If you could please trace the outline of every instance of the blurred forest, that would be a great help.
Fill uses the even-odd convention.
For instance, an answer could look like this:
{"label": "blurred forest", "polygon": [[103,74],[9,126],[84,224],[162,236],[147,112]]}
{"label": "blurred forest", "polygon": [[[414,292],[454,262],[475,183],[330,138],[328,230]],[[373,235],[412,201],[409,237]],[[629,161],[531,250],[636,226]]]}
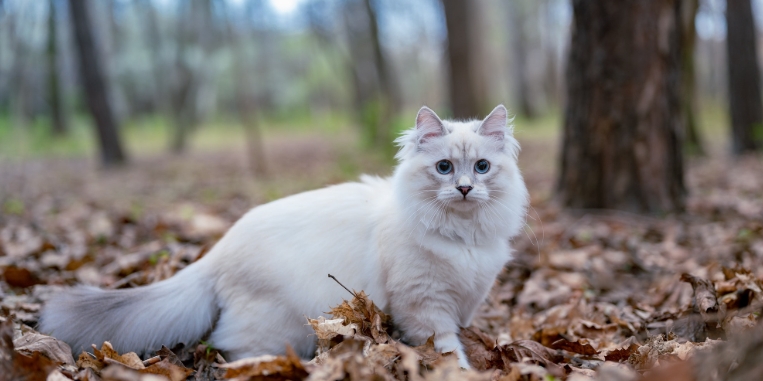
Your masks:
{"label": "blurred forest", "polygon": [[[330,362],[321,364],[280,357],[268,364],[297,372],[275,374],[285,379],[333,379],[680,380],[763,379],[763,325],[756,324],[763,313],[763,134],[760,64],[763,53],[763,0],[0,0],[0,376],[13,369],[18,379],[45,379],[50,371],[71,380],[140,380],[138,373],[114,373],[121,356],[101,347],[99,366],[89,368],[70,356],[45,364],[51,354],[28,344],[43,337],[34,331],[41,303],[61,285],[86,284],[107,288],[128,288],[164,280],[199,258],[250,207],[305,190],[356,179],[360,173],[390,174],[397,133],[413,126],[416,111],[425,104],[447,118],[481,118],[501,102],[514,114],[515,134],[523,148],[518,161],[532,198],[525,231],[513,244],[516,259],[505,268],[465,336],[477,375],[448,367],[448,360],[424,346],[384,352],[379,336],[354,338],[372,346],[332,346]],[[228,378],[209,364],[224,362],[206,342],[127,366],[137,371],[172,361],[179,375],[171,380]],[[244,366],[234,371],[254,379],[266,376]],[[17,367],[4,368],[9,357]]]}
{"label": "blurred forest", "polygon": [[[260,1],[226,0],[174,1],[170,0],[48,1],[3,0],[0,4],[0,149],[4,158],[54,153],[70,155],[93,150],[91,125],[105,131],[116,130],[101,154],[105,162],[118,162],[133,154],[143,154],[144,144],[182,154],[201,130],[240,125],[253,156],[255,171],[263,171],[260,136],[282,124],[354,124],[368,146],[389,151],[391,136],[410,124],[412,113],[424,104],[455,117],[477,117],[503,101],[522,120],[559,115],[564,105],[565,73],[573,15],[571,4],[565,0],[457,2],[380,0]],[[688,1],[684,24],[691,36],[685,65],[691,66],[693,107],[690,119],[706,128],[705,115],[727,110],[726,37],[725,2],[718,0]],[[702,131],[691,129],[691,142],[700,142]]]}

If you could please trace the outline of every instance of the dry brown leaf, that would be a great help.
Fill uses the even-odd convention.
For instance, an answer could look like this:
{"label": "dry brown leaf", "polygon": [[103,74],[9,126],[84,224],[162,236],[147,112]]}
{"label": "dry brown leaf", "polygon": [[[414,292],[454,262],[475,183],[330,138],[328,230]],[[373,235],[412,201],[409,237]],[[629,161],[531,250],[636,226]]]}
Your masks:
{"label": "dry brown leaf", "polygon": [[79,381],[101,381],[101,379],[91,367],[88,367],[81,370],[77,374],[76,379]]}
{"label": "dry brown leaf", "polygon": [[556,351],[546,347],[539,343],[531,340],[519,340],[510,344],[497,347],[500,352],[504,365],[511,363],[521,363],[525,364],[529,363],[541,365],[549,371],[552,375],[560,377],[565,374],[563,368],[557,364],[565,358]]}
{"label": "dry brown leaf", "polygon": [[552,343],[550,347],[554,349],[559,349],[588,356],[592,356],[599,353],[590,343],[587,339],[579,339],[574,341],[570,341],[564,338],[560,338],[560,339]]}
{"label": "dry brown leaf", "polygon": [[495,350],[496,346],[495,341],[490,338],[482,331],[475,327],[461,328],[459,338],[464,348],[465,353],[471,366],[478,370],[484,371],[490,369],[502,369],[503,365],[502,359],[499,352]]}
{"label": "dry brown leaf", "polygon": [[133,352],[126,353],[121,355],[114,349],[110,342],[106,341],[102,345],[100,350],[93,345],[94,354],[98,360],[107,364],[113,363],[115,362],[133,369],[138,370],[145,369],[143,362],[137,354]]}
{"label": "dry brown leaf", "polygon": [[39,352],[33,352],[30,357],[14,350],[12,338],[13,336],[13,323],[8,319],[0,322],[0,374],[10,380],[41,381],[46,380],[48,374],[55,369],[57,364],[46,357]]}
{"label": "dry brown leaf", "polygon": [[67,364],[68,365],[74,365],[74,360],[69,346],[65,343],[50,336],[44,335],[37,333],[28,333],[14,341],[15,350],[30,357],[33,353],[38,352],[59,365]]}
{"label": "dry brown leaf", "polygon": [[638,344],[633,343],[623,348],[618,348],[611,350],[607,351],[605,355],[605,360],[607,361],[620,362],[626,360],[639,348]]}
{"label": "dry brown leaf", "polygon": [[164,376],[171,381],[182,381],[195,372],[191,369],[186,368],[181,365],[173,364],[167,357],[157,363],[151,365],[144,369],[139,370],[140,373],[149,374],[155,374]]}
{"label": "dry brown leaf", "polygon": [[345,319],[343,318],[332,319],[328,320],[322,316],[321,316],[316,319],[308,319],[308,322],[314,330],[316,335],[319,340],[330,340],[337,336],[353,336],[358,330],[358,326],[354,324],[345,324]]}
{"label": "dry brown leaf", "polygon": [[379,343],[385,343],[388,337],[386,332],[391,322],[391,317],[379,309],[363,290],[358,292],[353,292],[354,298],[350,301],[345,300],[339,305],[331,309],[330,314],[335,318],[342,318],[347,325],[356,325],[359,329],[360,333],[370,338],[374,338]]}
{"label": "dry brown leaf", "polygon": [[153,374],[141,374],[138,370],[126,367],[120,364],[112,364],[103,369],[100,374],[101,374],[102,381],[168,381],[164,376]]}
{"label": "dry brown leaf", "polygon": [[225,369],[224,378],[228,379],[232,378],[254,380],[301,380],[306,378],[308,374],[301,362],[299,358],[290,346],[287,346],[286,352],[286,356],[276,356],[266,355],[258,357],[239,360],[234,362],[220,365],[220,369]]}
{"label": "dry brown leaf", "polygon": [[42,283],[42,281],[32,272],[28,269],[11,265],[4,268],[2,275],[6,283],[11,286],[14,287],[24,288],[29,287]]}
{"label": "dry brown leaf", "polygon": [[414,347],[413,348],[419,356],[419,358],[421,365],[428,369],[433,367],[440,363],[443,358],[451,356],[455,357],[454,352],[441,353],[437,351],[434,345],[434,335],[431,335],[424,344]]}
{"label": "dry brown leaf", "polygon": [[85,369],[89,368],[94,370],[99,371],[107,365],[104,362],[95,358],[86,352],[84,350],[79,356],[76,363],[77,367],[81,369]]}

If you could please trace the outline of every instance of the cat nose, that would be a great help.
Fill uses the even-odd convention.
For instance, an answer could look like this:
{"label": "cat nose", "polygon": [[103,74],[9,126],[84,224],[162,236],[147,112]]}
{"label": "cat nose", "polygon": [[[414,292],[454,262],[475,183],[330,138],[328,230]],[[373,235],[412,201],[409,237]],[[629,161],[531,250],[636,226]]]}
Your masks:
{"label": "cat nose", "polygon": [[465,196],[474,188],[471,186],[457,186],[456,188]]}

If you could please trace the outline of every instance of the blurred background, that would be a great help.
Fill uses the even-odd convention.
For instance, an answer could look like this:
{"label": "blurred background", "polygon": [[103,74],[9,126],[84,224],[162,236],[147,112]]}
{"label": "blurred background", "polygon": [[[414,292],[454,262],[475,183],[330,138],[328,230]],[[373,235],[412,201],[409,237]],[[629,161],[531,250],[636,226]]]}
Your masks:
{"label": "blurred background", "polygon": [[[291,173],[299,180],[304,172],[318,177],[287,192],[351,178],[364,170],[388,173],[394,148],[391,142],[400,130],[412,126],[416,111],[425,104],[445,117],[482,117],[498,103],[504,103],[516,117],[517,135],[531,148],[537,141],[543,154],[533,161],[546,176],[543,198],[553,194],[553,174],[560,170],[559,143],[565,123],[566,98],[585,98],[566,84],[569,78],[584,77],[586,64],[595,65],[594,54],[566,74],[576,13],[570,0],[455,1],[351,0],[1,0],[0,5],[0,160],[17,169],[28,163],[72,163],[77,169],[117,166],[156,169],[158,163],[190,163],[228,160],[237,175],[258,183]],[[725,0],[656,1],[675,8],[680,47],[681,83],[670,84],[682,94],[681,155],[725,154],[745,152],[732,144],[728,59],[727,17]],[[741,4],[754,26],[748,34],[758,46],[763,40],[763,0],[729,0]],[[629,18],[612,13],[607,22],[615,24],[636,23],[637,15]],[[606,72],[591,80],[603,84],[619,74]],[[742,73],[742,82],[758,84],[760,77]],[[638,61],[645,54],[625,51],[626,60]],[[585,11],[581,6],[580,25],[592,24]],[[636,41],[640,32],[628,35],[624,38]]]}

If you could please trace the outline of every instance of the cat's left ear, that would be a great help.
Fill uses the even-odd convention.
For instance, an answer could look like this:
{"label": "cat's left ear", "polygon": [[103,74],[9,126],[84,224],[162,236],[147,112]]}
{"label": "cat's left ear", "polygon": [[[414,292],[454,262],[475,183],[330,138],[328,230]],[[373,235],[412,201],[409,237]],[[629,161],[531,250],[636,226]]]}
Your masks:
{"label": "cat's left ear", "polygon": [[498,140],[503,141],[507,132],[511,132],[507,129],[508,115],[508,110],[501,104],[494,108],[492,112],[483,120],[477,131],[481,136],[492,137]]}

